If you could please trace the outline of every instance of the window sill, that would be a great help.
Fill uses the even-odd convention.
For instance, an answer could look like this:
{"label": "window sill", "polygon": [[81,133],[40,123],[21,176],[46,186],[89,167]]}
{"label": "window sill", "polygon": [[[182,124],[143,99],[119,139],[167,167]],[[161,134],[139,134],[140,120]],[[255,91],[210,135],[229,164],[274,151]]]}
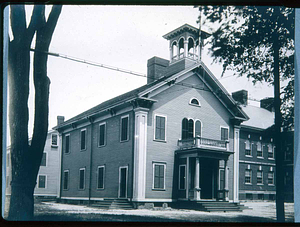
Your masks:
{"label": "window sill", "polygon": [[124,143],[129,141],[129,139],[125,140],[123,140],[121,141],[120,139],[120,143]]}
{"label": "window sill", "polygon": [[86,148],[81,150],[79,151],[81,152],[88,150]]}
{"label": "window sill", "polygon": [[168,142],[165,140],[154,139],[153,141],[157,142],[161,142],[166,143]]}
{"label": "window sill", "polygon": [[98,188],[95,190],[102,191],[106,188]]}
{"label": "window sill", "polygon": [[268,184],[268,186],[276,186],[273,184]]}
{"label": "window sill", "polygon": [[189,103],[189,105],[197,107],[201,107],[201,105],[200,105]]}
{"label": "window sill", "polygon": [[273,158],[268,158],[268,160],[276,160]]}
{"label": "window sill", "polygon": [[58,145],[51,145],[51,148],[58,148]]}
{"label": "window sill", "polygon": [[263,186],[265,184],[261,183],[257,183],[257,185]]}
{"label": "window sill", "polygon": [[245,183],[245,185],[252,185],[252,183]]}
{"label": "window sill", "polygon": [[264,159],[264,157],[258,156],[256,157],[259,159]]}
{"label": "window sill", "polygon": [[102,145],[98,145],[98,148],[101,148],[106,146],[106,144]]}
{"label": "window sill", "polygon": [[245,155],[245,157],[253,158],[252,157],[254,156],[250,155]]}
{"label": "window sill", "polygon": [[162,189],[152,188],[153,191],[166,191],[166,189]]}

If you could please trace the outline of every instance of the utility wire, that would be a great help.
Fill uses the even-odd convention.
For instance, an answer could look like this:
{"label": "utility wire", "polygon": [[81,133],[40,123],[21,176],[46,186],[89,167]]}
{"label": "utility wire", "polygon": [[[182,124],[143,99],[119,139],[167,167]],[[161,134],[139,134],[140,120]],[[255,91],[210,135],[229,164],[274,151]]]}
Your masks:
{"label": "utility wire", "polygon": [[[50,52],[42,51],[34,49],[31,48],[30,50],[34,52],[38,52],[47,54],[51,56],[58,57],[73,61],[81,63],[88,64],[93,66],[100,67],[104,68],[121,72],[131,74],[137,76],[148,78],[151,78],[146,75],[141,73],[140,73],[116,67],[103,64],[90,61],[83,59],[78,58],[69,56],[62,54]],[[179,82],[175,82],[172,84],[177,85],[192,88],[200,90],[211,91],[203,87],[200,87],[196,85]],[[170,82],[170,81],[166,79],[162,81]]]}

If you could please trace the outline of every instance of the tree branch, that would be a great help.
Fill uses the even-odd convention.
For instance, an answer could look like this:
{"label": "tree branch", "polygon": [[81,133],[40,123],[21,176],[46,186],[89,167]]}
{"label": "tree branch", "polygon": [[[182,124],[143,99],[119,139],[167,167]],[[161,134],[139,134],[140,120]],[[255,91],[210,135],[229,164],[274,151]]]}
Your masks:
{"label": "tree branch", "polygon": [[25,9],[24,5],[11,5],[11,26],[14,38],[14,40],[20,41],[22,36],[23,36],[26,29],[26,22]]}
{"label": "tree branch", "polygon": [[35,5],[33,10],[29,26],[28,25],[27,31],[28,39],[31,41],[34,35],[36,30],[37,30],[41,27],[44,26],[45,22],[45,5]]}
{"label": "tree branch", "polygon": [[48,39],[49,43],[50,44],[52,37],[55,28],[59,17],[62,9],[62,5],[53,5],[52,8],[46,24],[45,29],[46,30],[45,34]]}

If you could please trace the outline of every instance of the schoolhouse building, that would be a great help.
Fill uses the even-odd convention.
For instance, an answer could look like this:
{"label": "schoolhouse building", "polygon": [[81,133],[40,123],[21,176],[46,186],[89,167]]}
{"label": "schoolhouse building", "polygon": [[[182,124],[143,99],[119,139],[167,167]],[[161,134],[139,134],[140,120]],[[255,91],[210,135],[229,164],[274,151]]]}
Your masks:
{"label": "schoolhouse building", "polygon": [[[44,149],[39,171],[38,174],[35,188],[34,193],[34,197],[37,198],[37,197],[51,199],[56,199],[58,190],[59,182],[59,157],[60,153],[59,146],[60,146],[59,141],[59,135],[57,131],[53,130],[49,130],[47,135]],[[8,146],[6,156],[6,197],[10,198],[11,192],[11,186],[10,186],[12,174],[11,173],[11,157],[10,148]],[[30,138],[29,142],[30,144],[31,140]]]}
{"label": "schoolhouse building", "polygon": [[[68,201],[72,200],[93,202],[108,199],[125,199],[131,202],[135,207],[149,203],[165,203],[205,201],[223,201],[238,202],[240,196],[248,190],[245,184],[246,172],[250,164],[252,180],[260,165],[251,163],[245,156],[245,145],[249,133],[251,140],[259,135],[251,132],[245,132],[249,118],[246,108],[241,107],[227,91],[200,59],[199,36],[199,29],[186,24],[162,36],[169,41],[170,55],[170,60],[154,57],[148,60],[147,84],[143,86],[104,102],[72,118],[57,125],[54,129],[58,131],[60,136],[61,152],[60,183],[58,196],[61,201]],[[270,159],[270,164],[266,165],[261,164],[264,174],[268,174],[271,168],[275,169]],[[209,35],[202,31],[200,38],[204,39]]]}

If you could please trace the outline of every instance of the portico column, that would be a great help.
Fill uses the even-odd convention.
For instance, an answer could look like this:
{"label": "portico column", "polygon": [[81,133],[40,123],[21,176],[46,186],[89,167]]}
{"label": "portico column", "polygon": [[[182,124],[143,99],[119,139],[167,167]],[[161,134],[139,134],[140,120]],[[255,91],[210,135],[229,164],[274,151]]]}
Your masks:
{"label": "portico column", "polygon": [[193,52],[193,59],[196,60],[196,45],[194,43]]}
{"label": "portico column", "polygon": [[225,170],[225,180],[224,178],[225,184],[225,189],[224,187],[225,191],[225,195],[224,196],[226,201],[230,200],[229,199],[228,194],[229,194],[228,183],[228,168],[227,164],[228,160],[225,160],[224,164]]}
{"label": "portico column", "polygon": [[195,176],[194,183],[195,187],[194,192],[194,200],[198,201],[199,199],[200,201],[201,196],[200,179],[200,164],[198,156],[196,159],[195,172]]}
{"label": "portico column", "polygon": [[188,55],[188,42],[186,39],[184,42],[184,57],[186,58]]}
{"label": "portico column", "polygon": [[179,61],[180,57],[180,53],[179,42],[177,45],[177,58]]}
{"label": "portico column", "polygon": [[173,60],[172,57],[173,59],[173,49],[171,45],[170,50],[170,62],[174,61]]}
{"label": "portico column", "polygon": [[133,201],[141,201],[145,199],[146,174],[146,159],[147,145],[146,147],[147,141],[147,125],[148,109],[144,108],[138,108],[136,109],[135,110],[135,125],[134,148],[134,167],[133,190]]}

